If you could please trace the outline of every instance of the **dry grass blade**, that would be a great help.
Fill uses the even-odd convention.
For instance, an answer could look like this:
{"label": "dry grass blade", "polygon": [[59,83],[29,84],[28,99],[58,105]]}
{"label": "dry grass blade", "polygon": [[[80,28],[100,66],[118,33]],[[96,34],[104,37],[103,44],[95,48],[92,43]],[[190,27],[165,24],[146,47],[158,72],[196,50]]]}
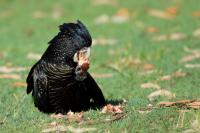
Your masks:
{"label": "dry grass blade", "polygon": [[53,19],[60,19],[63,15],[64,14],[64,10],[61,5],[57,4],[56,3],[53,7],[52,16]]}
{"label": "dry grass blade", "polygon": [[83,121],[78,124],[80,125],[89,125],[102,124],[111,123],[115,121],[122,120],[120,119],[126,118],[126,114],[122,113],[116,113],[118,114],[113,114],[111,118],[109,119],[95,121],[93,120]]}
{"label": "dry grass blade", "polygon": [[0,74],[0,79],[21,79],[21,76],[16,74]]}
{"label": "dry grass blade", "polygon": [[197,28],[194,32],[193,30],[193,36],[196,37],[200,37],[200,28],[198,30]]}
{"label": "dry grass blade", "polygon": [[169,40],[173,41],[177,41],[182,40],[187,38],[187,37],[184,33],[180,33],[176,32],[178,33],[173,33],[166,35],[161,35],[153,37],[152,40],[157,42],[162,41]]}
{"label": "dry grass blade", "polygon": [[113,45],[117,43],[117,40],[115,39],[110,39],[102,38],[98,38],[93,40],[93,45]]}
{"label": "dry grass blade", "polygon": [[27,58],[29,59],[33,59],[36,60],[40,59],[42,55],[37,53],[33,53],[31,52],[27,54]]}
{"label": "dry grass blade", "polygon": [[185,67],[188,68],[200,68],[200,64],[185,64]]}
{"label": "dry grass blade", "polygon": [[116,6],[118,4],[116,0],[91,0],[92,2],[92,4],[97,5],[107,5]]}
{"label": "dry grass blade", "polygon": [[173,78],[179,78],[184,77],[188,74],[184,72],[181,71],[183,70],[179,70],[175,72],[173,72],[173,73],[169,75],[165,75],[159,78],[158,80],[163,81],[167,81],[172,79]]}
{"label": "dry grass blade", "polygon": [[46,13],[42,11],[38,11],[40,10],[36,11],[32,14],[32,17],[35,19],[41,19],[46,17]]}
{"label": "dry grass blade", "polygon": [[160,96],[164,96],[168,98],[169,99],[173,98],[174,96],[175,98],[175,94],[174,94],[167,90],[163,89],[162,90],[158,90],[154,92],[153,92],[149,95],[148,96],[149,101],[153,101],[156,97]]}
{"label": "dry grass blade", "polygon": [[0,68],[0,72],[4,73],[8,73],[19,72],[24,71],[27,69],[23,67],[9,67],[3,66],[1,67]]}
{"label": "dry grass blade", "polygon": [[144,83],[140,85],[141,88],[145,89],[154,88],[152,89],[157,89],[158,90],[162,88],[157,84],[153,83]]}
{"label": "dry grass blade", "polygon": [[97,129],[95,128],[75,128],[71,126],[67,126],[66,128],[66,126],[58,125],[57,126],[50,128],[49,128],[42,130],[43,133],[58,132],[65,132],[80,133],[92,131],[95,131]]}
{"label": "dry grass blade", "polygon": [[110,17],[108,15],[104,14],[102,15],[101,15],[95,19],[95,24],[103,24],[111,22],[110,21]]}
{"label": "dry grass blade", "polygon": [[91,75],[95,78],[109,78],[113,77],[113,74],[109,73],[92,73]]}

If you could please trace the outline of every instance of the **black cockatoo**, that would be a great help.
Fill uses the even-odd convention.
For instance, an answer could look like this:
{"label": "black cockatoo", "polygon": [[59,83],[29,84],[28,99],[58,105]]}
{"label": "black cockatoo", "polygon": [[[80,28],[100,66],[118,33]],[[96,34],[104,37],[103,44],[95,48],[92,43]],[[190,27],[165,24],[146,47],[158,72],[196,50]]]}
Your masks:
{"label": "black cockatoo", "polygon": [[49,113],[52,112],[61,113],[65,113],[70,110],[74,112],[85,110],[90,108],[91,104],[100,107],[105,104],[105,100],[102,92],[95,81],[92,77],[87,71],[89,67],[89,61],[90,49],[92,42],[91,37],[87,29],[82,22],[78,21],[75,23],[65,23],[59,26],[59,33],[49,42],[49,46],[41,58],[31,69],[26,80],[27,84],[27,95],[32,91],[32,95],[34,100],[35,105],[40,111]]}

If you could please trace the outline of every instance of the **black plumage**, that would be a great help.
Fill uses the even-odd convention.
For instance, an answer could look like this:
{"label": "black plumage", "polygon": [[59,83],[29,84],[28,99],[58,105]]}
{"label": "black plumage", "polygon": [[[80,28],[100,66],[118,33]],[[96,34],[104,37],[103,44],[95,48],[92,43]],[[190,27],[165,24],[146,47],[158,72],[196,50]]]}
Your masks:
{"label": "black plumage", "polygon": [[47,49],[39,61],[32,67],[26,80],[27,84],[27,94],[29,94],[32,90],[32,94],[34,101],[35,106],[41,111],[46,112],[66,113],[70,110],[75,112],[85,110],[90,108],[92,103],[98,107],[105,105],[105,100],[103,95],[100,89],[95,81],[90,74],[86,71],[84,71],[88,69],[87,65],[84,61],[83,65],[79,65],[79,62],[75,62],[73,58],[80,51],[85,48],[89,48],[91,46],[92,42],[91,36],[85,26],[79,21],[76,23],[65,23],[59,26],[60,32],[50,41]]}

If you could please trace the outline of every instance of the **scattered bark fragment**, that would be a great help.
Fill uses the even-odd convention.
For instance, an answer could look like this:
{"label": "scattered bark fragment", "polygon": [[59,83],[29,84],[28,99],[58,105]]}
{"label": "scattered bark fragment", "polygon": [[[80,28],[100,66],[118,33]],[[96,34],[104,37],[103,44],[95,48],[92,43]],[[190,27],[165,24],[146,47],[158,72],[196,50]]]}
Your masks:
{"label": "scattered bark fragment", "polygon": [[189,108],[196,109],[200,109],[200,100],[178,100],[180,101],[171,102],[165,101],[167,102],[162,102],[158,103],[159,106],[172,107],[173,106],[181,108]]}

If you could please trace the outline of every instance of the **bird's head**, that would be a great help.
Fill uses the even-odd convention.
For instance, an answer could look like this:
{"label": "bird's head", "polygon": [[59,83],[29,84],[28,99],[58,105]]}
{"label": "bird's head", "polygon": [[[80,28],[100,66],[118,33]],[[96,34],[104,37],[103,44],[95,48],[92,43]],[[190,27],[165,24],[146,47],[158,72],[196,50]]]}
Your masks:
{"label": "bird's head", "polygon": [[59,26],[59,29],[60,31],[57,36],[52,39],[49,43],[54,45],[55,49],[58,47],[60,48],[59,53],[62,52],[66,58],[67,59],[74,62],[76,65],[77,63],[76,69],[75,71],[76,75],[80,75],[80,77],[86,75],[86,73],[89,68],[89,63],[90,49],[92,42],[91,36],[90,35],[87,29],[83,24],[82,22],[78,21],[76,22],[78,23],[65,23]]}

